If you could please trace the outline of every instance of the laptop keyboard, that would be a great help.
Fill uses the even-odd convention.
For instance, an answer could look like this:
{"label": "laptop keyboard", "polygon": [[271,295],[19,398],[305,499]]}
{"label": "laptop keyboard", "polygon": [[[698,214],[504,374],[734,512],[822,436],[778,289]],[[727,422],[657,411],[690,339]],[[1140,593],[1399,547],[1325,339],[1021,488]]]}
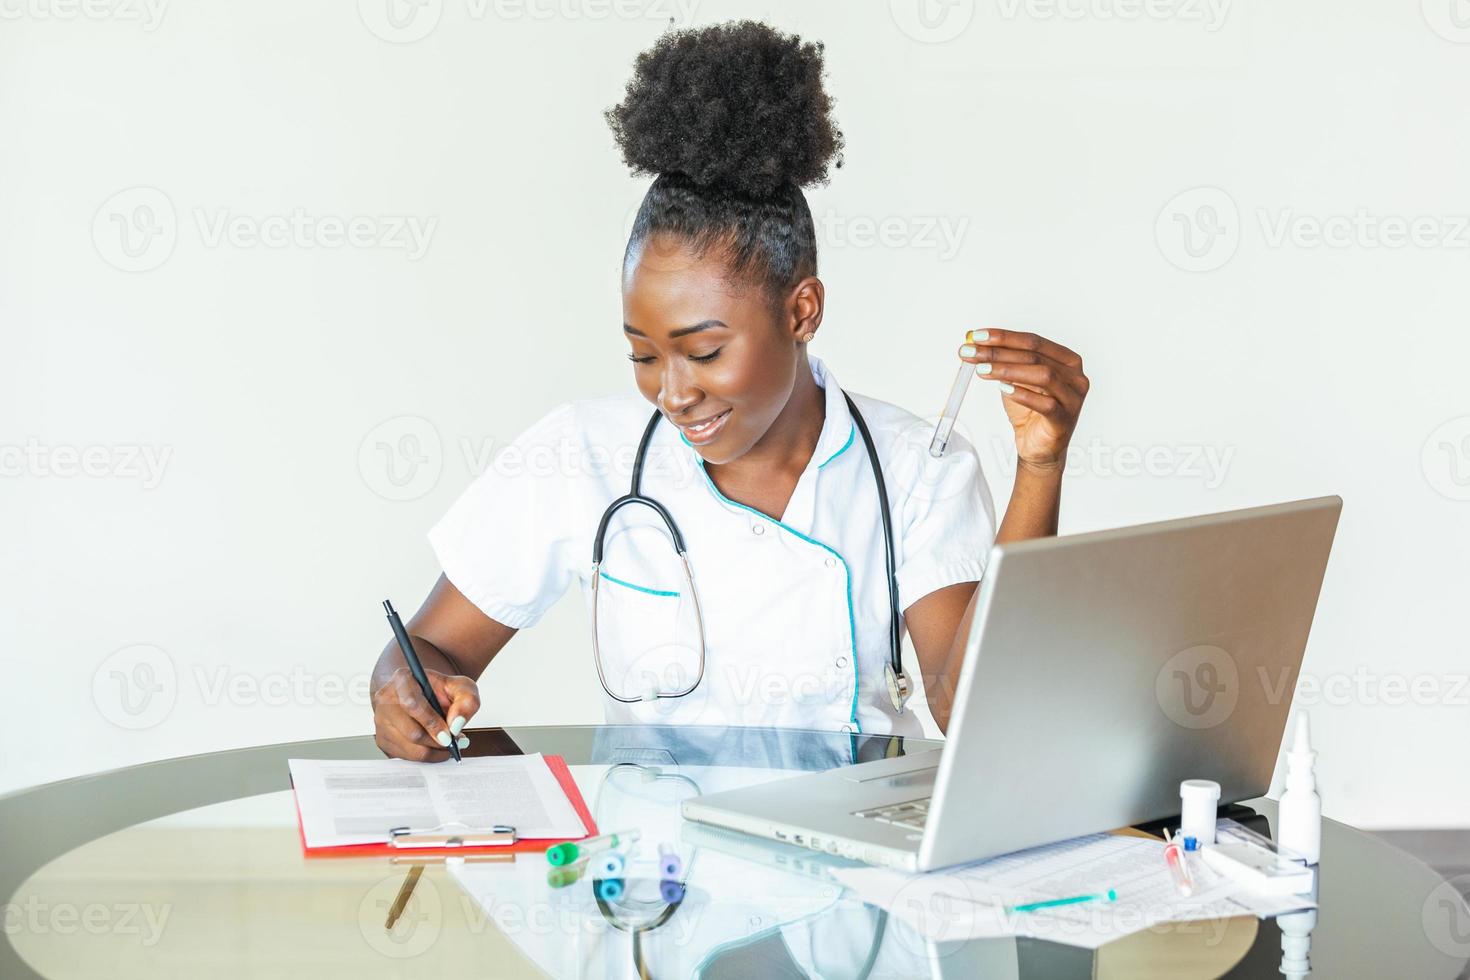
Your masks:
{"label": "laptop keyboard", "polygon": [[928,814],[930,798],[922,799],[865,810],[855,811],[854,815],[909,829],[922,830]]}

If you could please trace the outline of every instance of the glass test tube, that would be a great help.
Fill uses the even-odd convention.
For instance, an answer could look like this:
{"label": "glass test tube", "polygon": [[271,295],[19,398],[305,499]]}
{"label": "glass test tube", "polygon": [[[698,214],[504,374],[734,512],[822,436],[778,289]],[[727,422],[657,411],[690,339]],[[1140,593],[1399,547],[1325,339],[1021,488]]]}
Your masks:
{"label": "glass test tube", "polygon": [[942,414],[937,424],[936,429],[929,451],[932,457],[942,457],[958,417],[960,407],[974,374],[974,366],[962,360]]}

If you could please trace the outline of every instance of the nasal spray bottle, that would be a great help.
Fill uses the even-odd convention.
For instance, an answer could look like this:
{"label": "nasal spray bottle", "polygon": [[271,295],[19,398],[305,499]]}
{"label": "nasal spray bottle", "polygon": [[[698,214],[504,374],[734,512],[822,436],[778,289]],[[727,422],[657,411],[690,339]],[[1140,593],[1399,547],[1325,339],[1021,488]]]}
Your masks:
{"label": "nasal spray bottle", "polygon": [[1315,752],[1310,748],[1308,715],[1298,711],[1292,744],[1286,755],[1287,769],[1285,788],[1278,807],[1278,843],[1283,847],[1296,852],[1307,860],[1308,864],[1315,865],[1319,862],[1321,843],[1321,801],[1316,789],[1314,769]]}

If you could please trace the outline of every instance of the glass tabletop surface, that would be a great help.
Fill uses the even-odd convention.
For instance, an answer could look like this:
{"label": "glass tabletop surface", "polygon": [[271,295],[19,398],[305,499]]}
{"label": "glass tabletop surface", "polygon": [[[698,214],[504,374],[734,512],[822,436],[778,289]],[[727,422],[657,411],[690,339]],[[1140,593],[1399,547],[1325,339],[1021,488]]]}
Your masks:
{"label": "glass tabletop surface", "polygon": [[[1312,974],[1325,977],[1456,977],[1470,958],[1470,913],[1452,885],[1420,862],[1367,833],[1325,820],[1317,911],[1268,920],[1245,917],[1156,925],[1092,950],[1036,938],[947,939],[865,903],[830,875],[853,862],[801,848],[709,830],[681,819],[679,803],[687,797],[862,761],[937,749],[943,743],[921,739],[762,729],[551,726],[472,730],[468,756],[542,753],[563,756],[600,830],[640,830],[621,896],[600,896],[590,877],[553,889],[542,853],[483,855],[460,861],[305,855],[286,760],[383,758],[369,736],[255,747],[162,761],[0,795],[0,892],[6,900],[0,978],[470,977],[1232,977],[1306,976],[1283,968],[1283,944],[1307,948]],[[684,860],[682,894],[667,891],[656,866],[661,842]],[[1256,799],[1240,814],[1268,834],[1275,817],[1274,803]]]}

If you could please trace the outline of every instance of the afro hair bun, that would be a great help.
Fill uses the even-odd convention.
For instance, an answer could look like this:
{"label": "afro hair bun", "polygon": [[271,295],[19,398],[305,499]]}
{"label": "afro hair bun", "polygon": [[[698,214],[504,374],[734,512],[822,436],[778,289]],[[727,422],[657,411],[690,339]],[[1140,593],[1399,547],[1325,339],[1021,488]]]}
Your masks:
{"label": "afro hair bun", "polygon": [[756,199],[771,196],[788,184],[802,187],[828,180],[828,163],[843,147],[843,137],[831,118],[832,101],[822,87],[823,63],[822,45],[780,33],[764,23],[747,20],[666,32],[653,47],[638,55],[623,101],[604,113],[625,161],[634,174],[681,174],[704,190]]}

